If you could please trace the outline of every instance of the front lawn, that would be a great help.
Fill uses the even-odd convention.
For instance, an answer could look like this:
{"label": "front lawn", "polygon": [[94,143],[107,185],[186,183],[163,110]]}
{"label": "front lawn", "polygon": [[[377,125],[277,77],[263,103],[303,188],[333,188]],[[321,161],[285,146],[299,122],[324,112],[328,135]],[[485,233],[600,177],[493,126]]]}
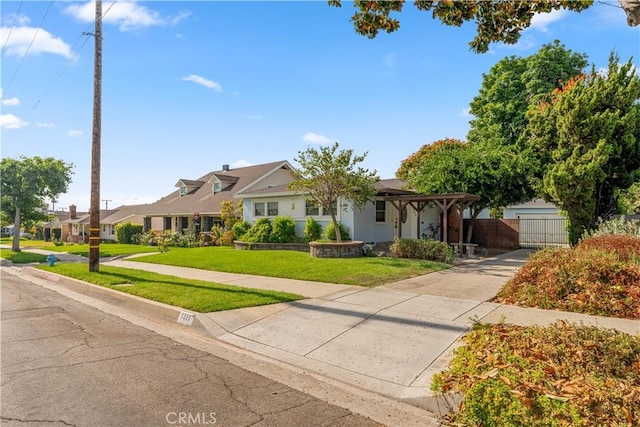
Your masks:
{"label": "front lawn", "polygon": [[6,259],[11,261],[15,264],[38,263],[46,261],[47,256],[39,254],[26,252],[24,251],[18,252],[14,252],[9,249],[4,249],[0,248],[0,258]]}
{"label": "front lawn", "polygon": [[131,269],[107,266],[100,266],[100,272],[89,272],[86,264],[70,263],[61,263],[53,267],[46,265],[37,266],[39,269],[52,272],[148,299],[199,312],[209,312],[264,305],[303,299],[304,297],[296,294],[266,290],[247,288],[188,279]]}
{"label": "front lawn", "polygon": [[[130,244],[110,243],[100,243],[100,257],[110,257],[124,255],[129,255],[143,253],[151,253],[160,251],[157,247]],[[89,255],[89,249],[88,244],[66,244],[61,246],[46,246],[47,251],[48,250],[59,252],[68,252],[66,253],[88,257]]]}
{"label": "front lawn", "polygon": [[632,336],[618,331],[560,322],[546,327],[524,327],[501,324],[496,325],[478,324],[464,338],[465,345],[458,348],[447,369],[435,375],[432,387],[434,391],[444,393],[458,392],[464,396],[462,404],[445,418],[453,425],[486,426],[634,426],[640,419],[640,335]]}
{"label": "front lawn", "polygon": [[448,264],[438,262],[387,257],[333,258],[313,258],[306,252],[279,250],[236,250],[230,247],[203,247],[201,248],[170,248],[169,252],[156,254],[132,259],[134,261],[196,268],[223,272],[258,275],[273,277],[372,287],[449,268]]}

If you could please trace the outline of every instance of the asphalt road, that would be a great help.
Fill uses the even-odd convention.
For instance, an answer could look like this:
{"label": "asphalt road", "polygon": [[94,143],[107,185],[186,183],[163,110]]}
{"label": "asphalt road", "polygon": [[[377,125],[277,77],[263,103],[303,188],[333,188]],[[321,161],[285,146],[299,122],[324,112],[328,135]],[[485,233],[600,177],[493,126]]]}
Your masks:
{"label": "asphalt road", "polygon": [[377,426],[376,422],[244,369],[216,356],[188,346],[39,286],[5,274],[1,282],[1,410],[0,419],[2,426],[91,426],[280,426]]}

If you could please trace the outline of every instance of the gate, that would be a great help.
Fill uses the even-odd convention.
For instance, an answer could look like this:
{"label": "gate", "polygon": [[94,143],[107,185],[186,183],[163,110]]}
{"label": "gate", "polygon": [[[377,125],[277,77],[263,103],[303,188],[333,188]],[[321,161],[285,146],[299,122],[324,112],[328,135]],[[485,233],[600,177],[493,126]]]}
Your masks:
{"label": "gate", "polygon": [[567,228],[567,219],[563,218],[545,219],[527,219],[519,218],[519,241],[520,247],[527,248],[536,248],[550,246],[568,246],[569,242]]}

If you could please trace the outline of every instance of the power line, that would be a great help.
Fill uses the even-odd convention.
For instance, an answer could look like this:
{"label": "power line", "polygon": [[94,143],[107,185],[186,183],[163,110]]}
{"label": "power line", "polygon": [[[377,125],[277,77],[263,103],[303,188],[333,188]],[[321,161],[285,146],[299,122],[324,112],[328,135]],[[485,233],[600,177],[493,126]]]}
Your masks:
{"label": "power line", "polygon": [[54,2],[51,1],[39,25],[36,30],[32,39],[27,49],[23,55],[13,75],[8,84],[5,88],[8,92],[8,90],[15,78],[22,64],[34,42],[36,37],[46,18]]}
{"label": "power line", "polygon": [[18,9],[14,16],[13,22],[10,29],[4,44],[0,52],[0,56],[3,52],[7,45],[18,18],[23,2],[24,1],[21,1],[18,7]]}
{"label": "power line", "polygon": [[[41,96],[37,99],[36,103],[32,106],[32,111],[36,109],[42,100],[48,92],[53,86],[62,76],[72,62],[73,62],[84,46],[89,38],[88,36],[93,35],[93,33],[88,31],[93,27],[95,27],[95,22],[87,26],[85,30],[81,34],[78,39],[74,48],[78,45],[78,41],[83,38],[83,42],[73,55],[66,63],[63,68],[58,74],[57,76],[53,78],[44,90]],[[115,0],[106,11],[102,15],[101,19],[104,19],[111,9],[119,0]]]}

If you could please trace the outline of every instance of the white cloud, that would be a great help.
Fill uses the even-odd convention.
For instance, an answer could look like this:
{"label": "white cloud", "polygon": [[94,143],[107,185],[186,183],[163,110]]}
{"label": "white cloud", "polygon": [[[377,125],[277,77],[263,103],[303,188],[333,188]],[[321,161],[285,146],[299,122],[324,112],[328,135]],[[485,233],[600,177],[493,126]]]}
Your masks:
{"label": "white cloud", "polygon": [[72,58],[71,47],[60,38],[54,36],[42,28],[38,29],[33,27],[24,26],[20,27],[14,27],[12,31],[9,27],[4,26],[0,28],[0,40],[6,42],[5,52],[8,55],[22,56],[26,53],[33,54],[48,53],[61,55],[67,58]]}
{"label": "white cloud", "polygon": [[51,128],[55,127],[55,124],[53,123],[40,122],[36,122],[35,125],[40,128]]}
{"label": "white cloud", "polygon": [[329,138],[323,135],[318,134],[311,132],[310,132],[303,135],[302,140],[305,142],[307,142],[315,144],[325,144],[330,142]]}
{"label": "white cloud", "polygon": [[242,159],[235,162],[230,165],[231,168],[239,168],[244,167],[253,166],[254,164],[247,161],[243,159]]}
{"label": "white cloud", "polygon": [[29,23],[30,22],[30,18],[23,14],[19,14],[17,15],[14,13],[6,15],[2,20],[2,23],[9,26],[17,25],[18,26],[23,26]]}
{"label": "white cloud", "polygon": [[0,115],[0,128],[11,129],[17,129],[28,126],[28,122],[23,121],[23,120],[16,116],[11,114]]}
{"label": "white cloud", "polygon": [[15,106],[19,105],[20,102],[19,99],[14,97],[15,98],[3,99],[0,101],[3,106]]}
{"label": "white cloud", "polygon": [[[167,25],[175,25],[190,15],[190,12],[181,12],[175,16],[167,17],[163,17],[158,12],[141,5],[134,1],[128,1],[126,2],[104,2],[102,6],[103,16],[103,23],[110,24],[116,24],[121,31],[131,31],[152,26]],[[68,6],[65,10],[66,13],[81,21],[89,23],[94,21],[95,17],[95,3],[92,1],[80,5],[76,4]]]}
{"label": "white cloud", "polygon": [[185,81],[190,81],[201,85],[213,90],[218,93],[223,92],[223,90],[220,84],[216,82],[194,74],[184,77],[179,78]]}
{"label": "white cloud", "polygon": [[536,29],[542,32],[548,32],[550,24],[554,22],[558,21],[564,18],[568,15],[567,11],[563,9],[555,10],[548,13],[536,13],[533,17],[531,23],[530,28]]}
{"label": "white cloud", "polygon": [[470,107],[466,107],[466,108],[461,109],[458,114],[458,116],[465,117],[470,117],[473,115],[471,114],[470,113]]}
{"label": "white cloud", "polygon": [[79,130],[68,130],[67,133],[69,136],[74,137],[79,137],[83,135],[83,131]]}

